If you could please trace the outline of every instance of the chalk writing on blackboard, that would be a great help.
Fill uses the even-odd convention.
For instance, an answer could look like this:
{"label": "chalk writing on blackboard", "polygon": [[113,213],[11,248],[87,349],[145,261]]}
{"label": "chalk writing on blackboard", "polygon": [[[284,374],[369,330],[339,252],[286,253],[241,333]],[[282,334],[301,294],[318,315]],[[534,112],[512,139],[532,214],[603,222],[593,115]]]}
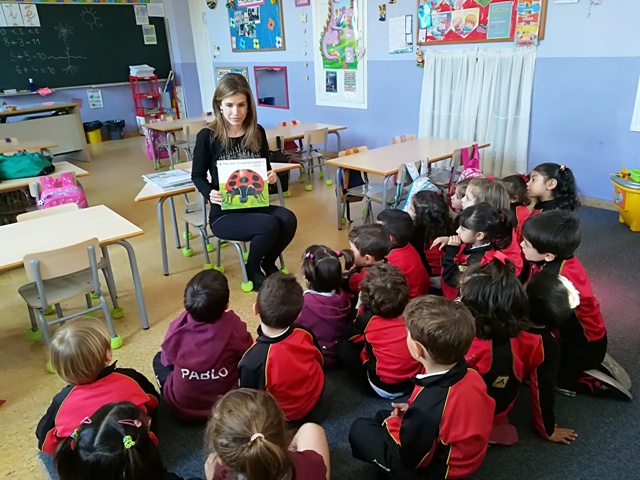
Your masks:
{"label": "chalk writing on blackboard", "polygon": [[102,25],[100,22],[100,18],[95,11],[91,8],[85,7],[79,14],[85,26],[93,30],[94,28],[98,29],[102,27]]}
{"label": "chalk writing on blackboard", "polygon": [[82,59],[86,60],[87,57],[74,55],[71,55],[71,48],[68,43],[69,36],[73,35],[73,27],[66,24],[59,23],[55,28],[58,34],[58,38],[62,40],[64,46],[65,54],[60,56],[48,56],[48,59],[59,60],[66,60],[67,65],[61,70],[68,74],[73,74],[77,73],[79,69],[76,65],[72,64],[72,60]]}

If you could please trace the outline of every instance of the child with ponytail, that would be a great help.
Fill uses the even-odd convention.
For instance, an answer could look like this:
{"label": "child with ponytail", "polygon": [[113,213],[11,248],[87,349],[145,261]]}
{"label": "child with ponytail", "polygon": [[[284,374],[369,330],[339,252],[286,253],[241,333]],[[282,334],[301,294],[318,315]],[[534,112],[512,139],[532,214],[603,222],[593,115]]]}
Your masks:
{"label": "child with ponytail", "polygon": [[90,417],[85,418],[73,433],[61,442],[55,454],[54,461],[59,480],[110,480],[116,478],[123,480],[181,480],[178,476],[167,471],[163,465],[153,436],[149,435],[150,418],[134,404],[129,402],[108,403],[99,409]]}
{"label": "child with ponytail", "polygon": [[577,189],[574,175],[570,168],[563,164],[549,163],[543,163],[534,168],[530,176],[527,186],[528,196],[536,202],[533,213],[557,209],[574,211],[580,206],[580,202],[577,196]]}
{"label": "child with ponytail", "polygon": [[209,449],[209,456],[206,463],[205,470],[207,480],[280,480],[285,479],[296,480],[329,480],[330,474],[329,449],[324,431],[319,425],[311,423],[303,424],[292,439],[288,432],[285,418],[283,413],[272,396],[267,392],[248,389],[239,389],[226,394],[215,406],[205,434],[205,439]]}
{"label": "child with ponytail", "polygon": [[354,260],[353,253],[349,250],[335,251],[324,245],[312,245],[305,250],[303,255],[302,272],[307,289],[304,293],[304,304],[296,323],[308,329],[315,335],[324,358],[325,366],[329,367],[336,364],[336,345],[350,319],[352,309],[351,302],[351,295],[341,289],[343,271],[340,259],[344,259],[345,269],[349,269],[352,265]]}
{"label": "child with ponytail", "polygon": [[506,187],[510,202],[510,207],[515,217],[516,223],[516,229],[518,237],[518,243],[522,242],[522,226],[526,220],[532,213],[529,207],[531,200],[527,194],[527,184],[529,180],[525,175],[520,174],[516,174],[505,177],[501,180],[505,187]]}

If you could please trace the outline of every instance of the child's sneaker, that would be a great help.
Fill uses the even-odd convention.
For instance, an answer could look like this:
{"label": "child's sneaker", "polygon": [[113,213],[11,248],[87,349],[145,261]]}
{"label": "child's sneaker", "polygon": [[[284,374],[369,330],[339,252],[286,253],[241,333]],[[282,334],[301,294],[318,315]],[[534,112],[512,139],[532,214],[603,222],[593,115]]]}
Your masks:
{"label": "child's sneaker", "polygon": [[569,397],[574,397],[576,396],[576,392],[572,390],[567,389],[556,386],[554,388],[556,392]]}
{"label": "child's sneaker", "polygon": [[618,381],[625,389],[630,391],[632,388],[632,384],[631,380],[629,376],[623,367],[614,359],[607,353],[604,358],[598,370],[599,370]]}
{"label": "child's sneaker", "polygon": [[633,398],[631,393],[615,379],[598,370],[593,369],[584,372],[578,380],[578,384],[582,394],[582,392],[597,396],[606,396],[619,399],[630,400]]}

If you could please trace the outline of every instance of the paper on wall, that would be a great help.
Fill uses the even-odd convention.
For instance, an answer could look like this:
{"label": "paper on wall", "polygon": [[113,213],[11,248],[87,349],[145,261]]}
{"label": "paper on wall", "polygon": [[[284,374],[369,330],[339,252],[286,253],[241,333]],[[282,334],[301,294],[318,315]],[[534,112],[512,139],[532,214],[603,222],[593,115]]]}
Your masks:
{"label": "paper on wall", "polygon": [[103,108],[103,101],[100,89],[88,89],[87,94],[90,108]]}
{"label": "paper on wall", "polygon": [[147,13],[149,17],[163,17],[165,16],[164,11],[164,7],[162,3],[150,3],[146,5],[147,9]]}
{"label": "paper on wall", "polygon": [[7,22],[5,18],[3,10],[0,7],[0,27],[4,27],[8,26]]}
{"label": "paper on wall", "polygon": [[157,45],[157,38],[155,29],[155,25],[142,25],[143,36],[145,45]]}
{"label": "paper on wall", "polygon": [[147,9],[147,5],[134,5],[134,14],[135,12],[136,25],[149,25],[149,17]]}
{"label": "paper on wall", "polygon": [[631,131],[640,132],[640,81],[639,79],[635,102],[631,125]]}
{"label": "paper on wall", "polygon": [[41,26],[36,4],[28,4],[26,5],[20,5],[20,8],[24,24],[24,26],[29,27],[39,27]]}
{"label": "paper on wall", "polygon": [[19,27],[24,26],[24,24],[21,11],[18,4],[2,4],[2,7],[4,14],[7,26],[12,27]]}
{"label": "paper on wall", "polygon": [[389,47],[389,53],[403,53],[412,52],[413,48],[412,37],[412,15],[411,15],[393,17],[388,19],[389,29],[388,35]]}

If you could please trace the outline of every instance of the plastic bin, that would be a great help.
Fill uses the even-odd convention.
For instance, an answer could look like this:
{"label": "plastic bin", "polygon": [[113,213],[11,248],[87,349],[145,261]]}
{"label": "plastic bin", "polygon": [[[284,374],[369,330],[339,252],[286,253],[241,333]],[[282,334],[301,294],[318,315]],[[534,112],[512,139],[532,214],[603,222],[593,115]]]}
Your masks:
{"label": "plastic bin", "polygon": [[123,133],[125,125],[125,120],[120,119],[116,120],[112,120],[105,122],[105,124],[108,130],[110,139],[113,140],[119,140],[123,139]]}
{"label": "plastic bin", "polygon": [[614,203],[618,208],[620,214],[619,219],[620,223],[624,223],[630,227],[631,231],[640,231],[640,183],[623,179],[611,174],[611,181],[614,186]]}
{"label": "plastic bin", "polygon": [[84,122],[83,125],[87,138],[88,143],[93,144],[102,142],[102,136],[101,132],[102,122],[98,121],[92,121],[90,122]]}

